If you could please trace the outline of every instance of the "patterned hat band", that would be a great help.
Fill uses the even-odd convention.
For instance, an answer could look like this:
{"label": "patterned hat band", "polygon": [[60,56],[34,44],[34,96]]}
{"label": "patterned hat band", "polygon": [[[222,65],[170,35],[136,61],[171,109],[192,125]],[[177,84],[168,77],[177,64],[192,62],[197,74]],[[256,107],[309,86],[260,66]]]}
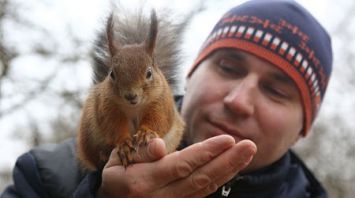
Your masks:
{"label": "patterned hat band", "polygon": [[[318,57],[319,51],[314,47],[315,43],[312,39],[312,35],[305,33],[300,26],[293,24],[292,22],[282,18],[274,19],[265,18],[255,15],[239,14],[232,10],[223,17],[217,24],[206,40],[188,75],[189,77],[199,64],[210,55],[213,51],[223,48],[232,48],[245,51],[269,61],[289,76],[294,81],[298,88],[301,96],[304,112],[304,122],[303,135],[307,134],[318,111],[328,83],[330,72],[325,70],[324,62],[328,63]],[[321,58],[325,58],[322,57],[327,54],[321,54]],[[331,49],[330,45],[326,47]]]}

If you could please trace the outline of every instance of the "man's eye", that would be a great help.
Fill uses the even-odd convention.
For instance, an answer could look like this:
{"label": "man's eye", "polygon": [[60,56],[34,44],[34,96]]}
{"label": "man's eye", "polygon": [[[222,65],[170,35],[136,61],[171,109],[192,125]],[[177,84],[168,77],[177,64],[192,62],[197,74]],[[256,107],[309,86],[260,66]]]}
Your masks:
{"label": "man's eye", "polygon": [[270,85],[266,85],[262,87],[264,88],[263,89],[269,94],[273,97],[282,98],[286,99],[287,98],[289,97],[284,91],[278,88],[276,88]]}
{"label": "man's eye", "polygon": [[239,76],[244,74],[243,69],[236,64],[231,61],[225,59],[221,59],[220,61],[219,59],[218,65],[222,72],[228,75],[232,75],[235,76],[235,75]]}

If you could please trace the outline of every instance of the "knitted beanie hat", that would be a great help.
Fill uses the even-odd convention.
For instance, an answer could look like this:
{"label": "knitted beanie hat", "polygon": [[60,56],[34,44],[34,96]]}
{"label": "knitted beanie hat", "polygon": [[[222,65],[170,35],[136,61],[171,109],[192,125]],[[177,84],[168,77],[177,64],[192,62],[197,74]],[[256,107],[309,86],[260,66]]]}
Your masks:
{"label": "knitted beanie hat", "polygon": [[255,55],[268,61],[276,66],[293,79],[299,90],[302,100],[304,115],[304,122],[303,135],[306,135],[309,130],[318,111],[326,90],[332,68],[332,50],[330,37],[325,30],[313,16],[304,8],[292,0],[253,0],[233,8],[222,17],[215,26],[202,47],[188,75],[188,78],[203,60],[207,58],[211,53],[218,49],[225,48],[232,48],[242,50]]}

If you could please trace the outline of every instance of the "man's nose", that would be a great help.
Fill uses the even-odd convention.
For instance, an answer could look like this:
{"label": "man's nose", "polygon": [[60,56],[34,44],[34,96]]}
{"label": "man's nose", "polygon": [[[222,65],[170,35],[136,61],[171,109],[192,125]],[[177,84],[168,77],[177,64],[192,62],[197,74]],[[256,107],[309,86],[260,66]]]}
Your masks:
{"label": "man's nose", "polygon": [[257,88],[257,79],[253,77],[245,77],[244,79],[240,79],[235,85],[231,86],[231,88],[227,95],[226,95],[224,99],[224,103],[225,107],[235,114],[246,116],[249,116],[253,114],[255,109],[255,100]]}

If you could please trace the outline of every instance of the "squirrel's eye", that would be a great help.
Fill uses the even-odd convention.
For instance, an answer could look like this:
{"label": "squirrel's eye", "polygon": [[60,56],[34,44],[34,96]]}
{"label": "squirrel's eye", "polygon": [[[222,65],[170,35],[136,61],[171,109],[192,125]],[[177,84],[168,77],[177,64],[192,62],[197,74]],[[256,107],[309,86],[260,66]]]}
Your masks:
{"label": "squirrel's eye", "polygon": [[152,69],[150,67],[147,69],[146,78],[149,79],[152,77]]}
{"label": "squirrel's eye", "polygon": [[114,72],[112,71],[110,71],[110,77],[112,80],[116,80],[114,79],[116,78]]}

